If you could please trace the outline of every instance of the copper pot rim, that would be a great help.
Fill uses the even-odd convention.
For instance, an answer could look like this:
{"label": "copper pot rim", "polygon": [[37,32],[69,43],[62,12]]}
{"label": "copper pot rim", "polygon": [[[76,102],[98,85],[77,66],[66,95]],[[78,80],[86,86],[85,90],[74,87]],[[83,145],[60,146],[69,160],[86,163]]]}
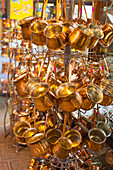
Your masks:
{"label": "copper pot rim", "polygon": [[34,136],[37,132],[36,128],[28,128],[23,134],[23,135],[25,139],[29,137],[32,137],[30,136],[26,136],[28,132],[33,131],[34,132]]}
{"label": "copper pot rim", "polygon": [[[28,137],[27,143],[32,144],[33,144],[40,141],[40,140],[44,138],[44,133],[38,133],[33,136],[29,138]],[[40,136],[42,137],[37,139],[37,137],[40,137]],[[35,138],[35,140],[32,139]]]}
{"label": "copper pot rim", "polygon": [[[76,89],[76,85],[74,83],[70,82],[67,82],[62,84],[57,88],[56,92],[56,96],[59,98],[65,98],[70,96],[76,92],[77,92]],[[64,96],[58,94],[59,92],[63,87],[63,86],[67,87],[65,86],[70,86],[70,85],[74,87],[74,91],[70,94],[68,94]]]}
{"label": "copper pot rim", "polygon": [[[97,124],[97,129],[100,122],[101,125],[101,123],[106,126],[109,131],[109,132],[108,136],[105,132],[107,138],[108,137],[110,136],[112,132],[110,127],[109,124],[106,123],[102,121],[98,121]],[[99,129],[101,129],[100,127]],[[104,131],[104,130],[103,129],[103,131]]]}
{"label": "copper pot rim", "polygon": [[[104,131],[98,128],[93,128],[89,130],[88,135],[89,139],[93,142],[97,144],[102,144],[106,141],[106,135]],[[101,132],[104,136],[105,138],[102,142],[97,142],[92,140],[90,136],[91,131],[94,131],[92,130],[97,130]]]}
{"label": "copper pot rim", "polygon": [[46,133],[46,138],[49,138],[47,137],[48,133],[50,133],[51,131],[55,131],[60,132],[58,133],[62,135],[62,133],[60,129],[50,128],[52,129],[49,129]]}
{"label": "copper pot rim", "polygon": [[[63,26],[59,23],[51,23],[53,24],[49,24],[44,30],[44,33],[46,37],[47,38],[51,39],[59,37],[62,32],[65,34],[63,31]],[[56,26],[62,28],[60,30],[60,34],[59,32],[56,36],[56,33],[54,37],[52,37],[46,34],[48,33],[45,32],[48,32],[49,27],[55,28],[53,27]]]}
{"label": "copper pot rim", "polygon": [[79,134],[80,139],[79,144],[81,143],[82,139],[81,133],[77,130],[75,129],[71,129],[67,131],[66,131],[64,135],[64,136],[68,134],[68,133],[75,132],[78,134]]}
{"label": "copper pot rim", "polygon": [[26,17],[18,21],[18,25],[21,26],[25,24],[29,24],[32,20],[36,18],[37,17],[31,16],[27,17]]}
{"label": "copper pot rim", "polygon": [[[94,33],[90,30],[92,29],[87,28],[85,25],[81,24],[80,25],[79,23],[78,28],[81,32],[89,37],[93,37],[94,35]],[[85,28],[86,30],[84,32],[84,30]],[[83,29],[83,28],[84,28],[84,29]]]}

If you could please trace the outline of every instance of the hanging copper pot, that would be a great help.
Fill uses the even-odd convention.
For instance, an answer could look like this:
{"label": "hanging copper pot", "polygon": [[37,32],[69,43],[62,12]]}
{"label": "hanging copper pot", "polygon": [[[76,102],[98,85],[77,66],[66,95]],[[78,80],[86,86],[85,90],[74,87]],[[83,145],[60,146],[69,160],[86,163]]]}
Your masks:
{"label": "hanging copper pot", "polygon": [[21,26],[23,39],[27,40],[31,40],[31,31],[30,27],[31,23],[37,19],[38,18],[33,17],[35,16],[32,16],[28,17],[21,19],[18,23],[19,26]]}
{"label": "hanging copper pot", "polygon": [[102,29],[104,33],[104,37],[103,38],[99,40],[99,43],[104,47],[109,47],[113,41],[113,27],[107,23],[100,28]]}
{"label": "hanging copper pot", "polygon": [[52,50],[56,50],[60,49],[64,47],[66,43],[66,36],[64,32],[63,31],[63,27],[58,23],[53,23],[55,24],[51,24],[46,27],[44,31],[46,38],[46,44],[48,48]]}
{"label": "hanging copper pot", "polygon": [[101,103],[98,103],[103,106],[107,106],[111,104],[113,100],[113,82],[112,81],[108,79],[105,79],[101,81],[100,86],[102,88],[103,94],[103,99]]}
{"label": "hanging copper pot", "polygon": [[40,46],[47,44],[46,43],[46,37],[44,33],[44,30],[47,25],[48,25],[46,21],[39,20],[37,21],[32,23],[30,28],[31,28],[32,33],[31,38],[32,42],[37,45]]}
{"label": "hanging copper pot", "polygon": [[25,97],[29,94],[25,92],[25,86],[28,81],[29,81],[28,76],[27,70],[24,71],[19,74],[16,74],[15,77],[14,81],[13,81],[16,87],[16,89],[20,97]]}
{"label": "hanging copper pot", "polygon": [[2,46],[1,52],[2,50],[1,55],[3,57],[9,57],[9,46]]}
{"label": "hanging copper pot", "polygon": [[40,83],[39,83],[34,87],[33,88],[31,91],[31,96],[34,101],[34,103],[38,111],[40,111],[44,112],[49,110],[55,105],[56,101],[55,97],[51,91],[50,92],[49,85],[46,83],[42,82]]}
{"label": "hanging copper pot", "polygon": [[62,111],[71,112],[77,110],[81,107],[82,102],[82,98],[78,92],[77,93],[75,84],[70,82],[71,83],[64,83],[59,86],[56,91],[56,94],[58,98],[59,104],[60,107]]}
{"label": "hanging copper pot", "polygon": [[82,97],[83,100],[80,108],[84,110],[91,110],[95,105],[95,103],[90,100],[87,96],[87,92],[85,91],[87,91],[87,87],[85,87],[81,89],[80,88],[79,92]]}
{"label": "hanging copper pot", "polygon": [[79,25],[79,26],[73,29],[73,30],[69,35],[69,41],[71,46],[77,50],[82,51],[83,51],[87,48],[90,41],[90,38],[94,35],[92,31],[85,26],[83,25]]}

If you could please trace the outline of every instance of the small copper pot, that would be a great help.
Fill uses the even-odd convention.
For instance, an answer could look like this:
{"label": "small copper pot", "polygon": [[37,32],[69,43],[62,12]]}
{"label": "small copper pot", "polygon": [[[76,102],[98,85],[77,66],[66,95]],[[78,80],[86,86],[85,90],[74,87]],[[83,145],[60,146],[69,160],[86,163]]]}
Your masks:
{"label": "small copper pot", "polygon": [[49,86],[47,83],[42,82],[40,83],[39,83],[34,87],[33,88],[31,91],[31,97],[34,101],[34,103],[38,111],[40,111],[44,112],[49,110],[55,105],[56,101],[54,94],[50,91]]}
{"label": "small copper pot", "polygon": [[59,105],[62,111],[71,112],[79,109],[82,103],[82,98],[78,92],[76,91],[76,87],[74,83],[64,83],[62,84],[57,88],[56,93],[57,96],[59,101]]}
{"label": "small copper pot", "polygon": [[102,29],[104,33],[104,37],[103,38],[99,40],[99,43],[104,47],[109,47],[113,41],[113,30],[112,26],[107,23],[100,28]]}
{"label": "small copper pot", "polygon": [[66,43],[66,36],[64,32],[63,33],[63,29],[62,25],[61,25],[57,23],[53,23],[55,24],[51,24],[46,27],[44,31],[46,38],[46,44],[48,48],[52,50],[56,50],[60,49],[64,47]]}
{"label": "small copper pot", "polygon": [[90,41],[90,38],[94,35],[92,31],[85,26],[83,25],[79,25],[79,26],[73,29],[73,30],[69,35],[69,41],[71,46],[77,50],[82,51],[83,51],[87,48]]}
{"label": "small copper pot", "polygon": [[23,39],[27,40],[31,40],[31,31],[30,26],[33,21],[37,19],[33,16],[29,16],[31,17],[28,17],[21,19],[18,23],[19,26],[21,26]]}
{"label": "small copper pot", "polygon": [[38,20],[38,21],[32,23],[30,29],[31,27],[32,34],[31,35],[31,39],[33,43],[39,46],[42,46],[46,44],[46,37],[44,33],[44,30],[47,25],[48,25],[46,21],[42,21]]}
{"label": "small copper pot", "polygon": [[60,137],[58,140],[58,142],[53,148],[53,153],[57,158],[64,159],[68,157],[70,150],[72,147],[72,143],[68,138],[64,137]]}
{"label": "small copper pot", "polygon": [[22,73],[24,74],[16,75],[18,76],[14,79],[14,83],[16,87],[16,89],[20,97],[25,97],[29,94],[25,92],[25,86],[28,81],[29,81],[28,77],[28,73],[26,72]]}

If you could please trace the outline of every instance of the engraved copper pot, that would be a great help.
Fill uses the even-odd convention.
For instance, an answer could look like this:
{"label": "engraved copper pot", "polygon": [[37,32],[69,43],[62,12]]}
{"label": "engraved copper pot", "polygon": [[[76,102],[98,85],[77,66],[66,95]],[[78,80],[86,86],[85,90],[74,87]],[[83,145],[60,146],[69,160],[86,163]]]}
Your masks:
{"label": "engraved copper pot", "polygon": [[58,158],[63,159],[67,158],[72,147],[72,143],[68,138],[64,137],[60,137],[58,140],[58,142],[53,148],[53,154]]}

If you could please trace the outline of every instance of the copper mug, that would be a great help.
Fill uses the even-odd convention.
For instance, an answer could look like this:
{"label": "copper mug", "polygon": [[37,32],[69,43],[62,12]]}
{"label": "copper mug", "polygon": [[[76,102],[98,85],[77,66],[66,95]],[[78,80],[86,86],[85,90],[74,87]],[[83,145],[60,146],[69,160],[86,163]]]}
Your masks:
{"label": "copper mug", "polygon": [[47,83],[42,82],[40,83],[39,83],[35,86],[32,88],[31,93],[31,97],[34,101],[34,103],[38,111],[40,111],[44,112],[49,110],[56,104],[56,100],[54,94],[50,91],[49,86]]}
{"label": "copper mug", "polygon": [[59,105],[62,111],[71,112],[79,109],[82,103],[82,98],[78,92],[76,91],[76,87],[74,83],[68,82],[70,83],[64,83],[59,86],[56,91],[56,95],[57,95],[59,101]]}
{"label": "copper mug", "polygon": [[103,38],[99,40],[99,43],[104,47],[109,47],[113,41],[113,30],[112,26],[107,23],[104,25],[103,25],[101,29],[102,29],[104,33],[104,37]]}
{"label": "copper mug", "polygon": [[27,40],[31,40],[31,31],[30,26],[33,21],[37,19],[33,16],[29,16],[31,17],[27,17],[22,19],[18,22],[19,27],[20,25],[21,27],[23,39]]}

